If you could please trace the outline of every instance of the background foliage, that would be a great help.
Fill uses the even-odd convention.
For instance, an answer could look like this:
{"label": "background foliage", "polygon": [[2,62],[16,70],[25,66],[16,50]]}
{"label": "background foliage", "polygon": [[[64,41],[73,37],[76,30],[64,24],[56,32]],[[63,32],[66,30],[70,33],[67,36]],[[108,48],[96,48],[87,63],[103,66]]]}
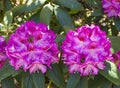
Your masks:
{"label": "background foliage", "polygon": [[[111,51],[114,53],[120,49],[120,39],[119,35],[120,27],[120,18],[109,18],[104,14],[101,3],[101,0],[1,0],[0,3],[0,35],[2,35],[6,37],[7,40],[12,32],[13,33],[19,25],[23,23],[28,20],[33,20],[37,23],[40,22],[44,23],[58,35],[56,42],[60,45],[61,43],[64,39],[65,35],[70,29],[74,29],[79,26],[87,24],[96,24],[100,26],[102,30],[103,30],[107,33],[109,38],[110,38],[112,45]],[[120,88],[120,72],[117,68],[115,64],[109,61],[105,62],[107,66],[105,70],[99,72],[99,74],[95,76],[84,77],[80,77],[80,74],[76,73],[77,74],[69,74],[66,67],[63,64],[61,60],[59,63],[55,64],[52,65],[52,70],[49,69],[45,75],[44,73],[44,75],[39,72],[34,74],[30,74],[27,72],[23,72],[23,70],[22,69],[17,71],[15,71],[13,67],[12,67],[8,64],[7,60],[6,63],[2,69],[0,69],[0,79],[2,88]]]}

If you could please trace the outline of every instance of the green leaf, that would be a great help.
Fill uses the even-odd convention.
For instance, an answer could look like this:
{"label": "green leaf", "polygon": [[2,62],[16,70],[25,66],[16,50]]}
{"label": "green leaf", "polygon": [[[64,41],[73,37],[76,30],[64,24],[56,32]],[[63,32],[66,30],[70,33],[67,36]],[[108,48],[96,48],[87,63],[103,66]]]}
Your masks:
{"label": "green leaf", "polygon": [[[93,10],[92,15],[93,16],[101,16],[103,13],[102,4],[101,6],[101,1],[99,0],[85,0],[88,5],[89,6],[90,6]],[[88,7],[88,9],[89,9],[89,8]],[[93,8],[94,8],[95,9],[93,9]]]}
{"label": "green leaf", "polygon": [[21,87],[24,88],[45,88],[45,84],[44,75],[40,73],[37,73],[31,74],[28,72],[25,73],[24,71],[22,75]]}
{"label": "green leaf", "polygon": [[50,4],[46,4],[42,9],[40,13],[40,20],[41,22],[47,24],[48,26],[51,20],[51,18],[53,14],[53,6]]}
{"label": "green leaf", "polygon": [[34,14],[30,17],[30,20],[33,20],[37,23],[41,22],[40,21],[40,12],[38,12]]}
{"label": "green leaf", "polygon": [[23,72],[23,70],[22,69],[14,71],[14,74],[13,72],[12,76],[16,76]]}
{"label": "green leaf", "polygon": [[11,67],[7,62],[0,70],[0,80],[2,80],[8,77],[16,72],[13,67]]}
{"label": "green leaf", "polygon": [[114,19],[115,26],[118,31],[120,31],[120,18],[115,18],[117,19]]}
{"label": "green leaf", "polygon": [[69,14],[64,10],[56,6],[54,10],[55,14],[57,19],[61,25],[61,26],[65,27],[63,26],[67,26],[71,28],[74,28],[73,22]]}
{"label": "green leaf", "polygon": [[7,25],[12,23],[13,17],[13,15],[12,11],[7,11],[4,16],[4,20],[3,18],[4,24],[6,24]]}
{"label": "green leaf", "polygon": [[75,30],[67,26],[62,27],[64,28],[65,34],[67,34],[69,30]]}
{"label": "green leaf", "polygon": [[112,84],[111,82],[101,75],[99,74],[95,76],[94,79],[90,79],[89,82],[89,87],[87,88],[111,88]]}
{"label": "green leaf", "polygon": [[95,8],[92,14],[92,16],[100,16],[104,14],[102,13],[104,13],[102,8],[101,1],[99,0],[93,0],[94,4],[93,2],[94,9]]}
{"label": "green leaf", "polygon": [[87,77],[81,77],[76,87],[74,88],[88,88],[88,82]]}
{"label": "green leaf", "polygon": [[35,86],[33,82],[30,74],[28,73],[30,72],[25,72],[27,73],[23,73],[22,78],[21,84],[21,88],[35,88]]}
{"label": "green leaf", "polygon": [[112,46],[112,47],[116,53],[120,48],[120,37],[116,36],[108,36],[110,39]]}
{"label": "green leaf", "polygon": [[[18,5],[18,6],[10,10],[11,11],[12,11],[14,16],[16,16],[22,14],[22,13],[32,11],[36,9],[41,7],[45,2],[47,0],[31,0],[33,1],[29,0],[28,3],[22,5]],[[29,1],[30,1],[30,2],[29,3]]]}
{"label": "green leaf", "polygon": [[102,75],[113,83],[117,85],[120,85],[120,72],[117,68],[115,64],[109,61],[106,61],[106,68],[103,70],[101,70],[99,71],[101,75]]}
{"label": "green leaf", "polygon": [[3,79],[1,82],[2,88],[18,88],[15,86],[14,79],[11,77],[10,77]]}
{"label": "green leaf", "polygon": [[103,83],[102,83],[100,88],[111,88],[112,87],[112,83],[111,82],[106,80],[107,81],[103,81]]}
{"label": "green leaf", "polygon": [[3,3],[4,2],[0,1],[0,10],[4,10]]}
{"label": "green leaf", "polygon": [[5,4],[5,10],[7,11],[11,9],[12,7],[13,9],[12,2],[9,0],[4,0]]}
{"label": "green leaf", "polygon": [[36,88],[45,88],[45,82],[44,75],[41,73],[36,73],[32,74],[32,79],[34,83],[35,87]]}
{"label": "green leaf", "polygon": [[58,43],[63,41],[65,38],[65,36],[63,35],[57,35],[57,37],[55,41]]}
{"label": "green leaf", "polygon": [[102,7],[99,6],[97,9],[96,8],[92,14],[92,16],[99,16],[103,15],[103,11]]}
{"label": "green leaf", "polygon": [[113,85],[113,88],[120,88],[120,85]]}
{"label": "green leaf", "polygon": [[55,0],[57,3],[71,9],[78,10],[84,10],[84,9],[83,5],[76,0]]}
{"label": "green leaf", "polygon": [[85,2],[89,5],[93,6],[94,7],[98,7],[96,6],[102,2],[99,0],[85,0]]}
{"label": "green leaf", "polygon": [[67,88],[75,88],[78,83],[80,79],[80,74],[76,74],[78,73],[74,74],[71,74],[68,80],[67,84]]}
{"label": "green leaf", "polygon": [[52,69],[48,69],[47,73],[49,78],[53,81],[54,85],[55,84],[60,88],[67,88],[65,86],[65,82],[63,74],[61,69],[58,64],[53,64],[52,67]]}

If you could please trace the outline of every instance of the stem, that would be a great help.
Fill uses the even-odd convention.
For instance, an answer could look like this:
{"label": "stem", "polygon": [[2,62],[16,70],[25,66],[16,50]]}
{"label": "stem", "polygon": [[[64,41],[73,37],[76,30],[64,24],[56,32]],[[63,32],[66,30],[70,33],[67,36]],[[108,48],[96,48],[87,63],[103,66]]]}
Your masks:
{"label": "stem", "polygon": [[51,88],[52,81],[50,80],[48,85],[47,88]]}

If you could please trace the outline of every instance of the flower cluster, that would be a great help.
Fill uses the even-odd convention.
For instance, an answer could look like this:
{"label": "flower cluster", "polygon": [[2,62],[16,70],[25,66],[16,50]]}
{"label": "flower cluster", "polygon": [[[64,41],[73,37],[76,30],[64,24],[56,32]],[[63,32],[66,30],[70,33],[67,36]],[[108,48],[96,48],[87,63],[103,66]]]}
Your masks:
{"label": "flower cluster", "polygon": [[98,74],[98,69],[103,69],[105,68],[104,61],[109,59],[110,56],[111,58],[111,54],[110,49],[111,45],[109,39],[106,38],[106,33],[99,28],[98,26],[94,25],[88,26],[90,25],[85,25],[87,26],[83,26],[76,29],[75,31],[71,30],[67,33],[66,38],[63,43],[61,47],[63,51],[63,59],[65,64],[68,65],[70,74],[71,73],[78,72],[82,75],[85,76],[91,74]]}
{"label": "flower cluster", "polygon": [[103,7],[105,11],[104,12],[108,14],[108,17],[116,16],[114,17],[119,16],[120,16],[120,0],[102,0],[102,7]]}
{"label": "flower cluster", "polygon": [[113,62],[117,65],[119,70],[120,70],[120,49],[118,52],[112,55],[113,57]]}
{"label": "flower cluster", "polygon": [[4,64],[5,62],[7,57],[6,56],[5,52],[6,42],[4,37],[2,36],[0,36],[0,69]]}
{"label": "flower cluster", "polygon": [[46,25],[39,23],[40,24],[36,24],[32,21],[29,21],[17,28],[16,32],[12,34],[11,35],[9,39],[8,44],[6,48],[6,53],[8,56],[10,60],[10,64],[15,67],[16,71],[17,70],[22,67],[25,70],[23,71],[29,70],[31,74],[39,70],[43,73],[45,73],[47,71],[47,67],[49,67],[50,68],[52,63],[58,62],[59,58],[58,57],[59,49],[58,51],[57,45],[54,40],[56,39],[56,36],[53,31],[48,29]]}

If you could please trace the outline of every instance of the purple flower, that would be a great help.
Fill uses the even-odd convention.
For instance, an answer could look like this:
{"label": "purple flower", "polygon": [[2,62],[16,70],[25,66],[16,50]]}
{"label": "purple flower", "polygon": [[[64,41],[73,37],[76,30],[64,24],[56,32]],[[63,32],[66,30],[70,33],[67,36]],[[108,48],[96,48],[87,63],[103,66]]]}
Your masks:
{"label": "purple flower", "polygon": [[119,51],[112,55],[113,59],[112,61],[116,64],[119,70],[120,70],[120,49]]}
{"label": "purple flower", "polygon": [[0,69],[4,64],[5,62],[7,57],[6,56],[5,52],[6,42],[4,37],[2,36],[0,36]]}
{"label": "purple flower", "polygon": [[63,53],[63,59],[65,64],[68,65],[70,74],[71,73],[78,72],[82,75],[85,76],[91,74],[98,74],[98,70],[100,69],[104,69],[105,68],[104,61],[109,59],[111,56],[110,48],[111,46],[109,39],[107,39],[106,34],[104,31],[100,30],[100,28],[98,26],[94,25],[88,26],[90,25],[85,25],[87,26],[83,26],[76,29],[75,31],[71,30],[67,33],[66,38],[62,44],[61,49],[62,47]]}
{"label": "purple flower", "polygon": [[36,24],[32,21],[29,21],[23,24],[19,27],[17,29],[15,33],[11,34],[11,35],[9,39],[8,44],[6,48],[6,52],[10,60],[10,64],[15,67],[16,71],[17,70],[22,67],[25,70],[23,71],[29,70],[31,74],[39,70],[43,73],[45,73],[47,71],[47,67],[51,67],[50,65],[59,61],[58,55],[59,51],[55,42],[56,36],[53,31],[48,29],[46,25],[39,23],[40,24]]}
{"label": "purple flower", "polygon": [[120,16],[120,0],[102,0],[102,7],[104,8],[104,12],[107,13],[108,17],[116,16],[114,17],[119,16]]}

